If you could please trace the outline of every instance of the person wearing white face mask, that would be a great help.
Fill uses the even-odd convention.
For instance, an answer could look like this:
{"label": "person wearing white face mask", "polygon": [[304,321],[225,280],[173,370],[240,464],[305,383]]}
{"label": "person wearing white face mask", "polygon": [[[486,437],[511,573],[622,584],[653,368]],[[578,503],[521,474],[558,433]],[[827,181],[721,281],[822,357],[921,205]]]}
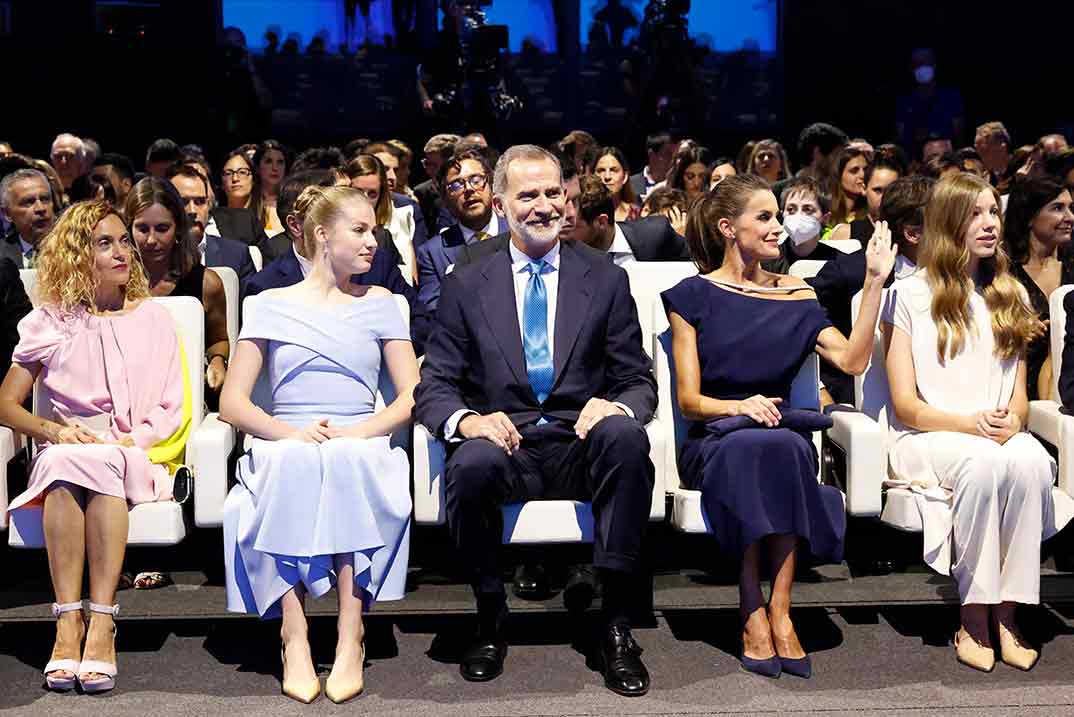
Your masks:
{"label": "person wearing white face mask", "polygon": [[934,52],[928,48],[919,48],[912,52],[910,69],[915,81],[915,89],[909,94],[898,99],[896,106],[896,134],[905,148],[918,148],[929,135],[934,135],[953,138],[957,147],[964,141],[965,116],[963,100],[957,89],[938,86],[936,79],[937,62]]}
{"label": "person wearing white face mask", "polygon": [[821,260],[834,259],[841,252],[819,241],[822,231],[830,216],[830,196],[823,184],[811,177],[803,176],[792,179],[783,186],[779,198],[782,209],[784,233],[781,239],[781,257],[763,262],[765,270],[776,273],[787,273],[791,265],[802,259]]}

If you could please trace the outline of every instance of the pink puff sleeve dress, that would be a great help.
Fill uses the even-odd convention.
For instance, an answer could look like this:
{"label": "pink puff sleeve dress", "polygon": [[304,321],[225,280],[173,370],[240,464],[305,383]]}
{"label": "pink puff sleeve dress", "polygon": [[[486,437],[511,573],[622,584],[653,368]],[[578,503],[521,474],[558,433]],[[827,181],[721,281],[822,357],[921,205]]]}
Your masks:
{"label": "pink puff sleeve dress", "polygon": [[11,502],[8,511],[41,502],[49,486],[60,480],[93,492],[126,499],[129,504],[168,500],[172,497],[172,479],[165,466],[151,464],[145,451],[170,436],[181,426],[183,405],[182,365],[175,325],[167,309],[147,299],[126,314],[98,316],[82,308],[64,310],[52,304],[35,309],[18,324],[20,340],[13,353],[13,362],[27,366],[39,363],[42,396],[53,421],[69,425],[81,425],[104,441],[115,441],[129,434],[136,447],[111,444],[42,444],[32,464],[28,488]]}

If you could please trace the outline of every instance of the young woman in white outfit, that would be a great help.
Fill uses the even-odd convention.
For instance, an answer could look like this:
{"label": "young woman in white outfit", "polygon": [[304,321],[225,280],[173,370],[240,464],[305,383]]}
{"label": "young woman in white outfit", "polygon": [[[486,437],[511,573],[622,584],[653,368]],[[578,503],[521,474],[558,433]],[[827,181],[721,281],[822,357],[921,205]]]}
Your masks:
{"label": "young woman in white outfit", "polygon": [[1039,553],[1041,540],[1055,533],[1066,521],[1057,519],[1051,491],[1057,466],[1042,446],[1025,429],[1028,410],[1024,353],[1029,340],[1043,328],[1028,304],[1024,289],[1009,273],[1009,261],[1001,245],[1000,197],[988,183],[964,173],[938,182],[926,209],[919,270],[893,284],[881,322],[890,343],[886,363],[895,415],[890,462],[895,477],[909,481],[922,492],[926,561],[935,569],[956,579],[961,601],[961,627],[954,639],[958,660],[972,667],[990,672],[996,661],[993,638],[997,639],[1002,661],[1028,671],[1040,655],[1022,639],[1015,623],[1015,605],[1039,603]]}

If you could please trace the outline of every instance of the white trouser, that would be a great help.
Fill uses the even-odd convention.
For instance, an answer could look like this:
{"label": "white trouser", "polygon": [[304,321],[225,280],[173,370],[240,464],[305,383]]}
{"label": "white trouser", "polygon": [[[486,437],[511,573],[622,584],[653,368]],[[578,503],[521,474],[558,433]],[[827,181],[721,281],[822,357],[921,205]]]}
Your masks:
{"label": "white trouser", "polygon": [[951,572],[957,581],[962,604],[995,604],[1008,601],[1031,604],[1039,603],[1040,573],[1040,550],[1043,526],[1054,524],[1051,488],[1055,475],[1054,462],[1037,440],[1024,431],[1012,437],[1002,446],[988,439],[959,433],[943,433],[943,440],[932,440],[929,459],[942,487],[952,492],[952,527],[953,549]]}

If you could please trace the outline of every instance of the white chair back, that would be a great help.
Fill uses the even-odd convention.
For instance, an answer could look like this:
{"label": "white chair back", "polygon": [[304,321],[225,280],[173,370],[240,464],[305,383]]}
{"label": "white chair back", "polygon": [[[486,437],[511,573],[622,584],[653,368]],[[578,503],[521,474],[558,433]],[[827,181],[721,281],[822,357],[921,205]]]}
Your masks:
{"label": "white chair back", "polygon": [[661,306],[660,293],[673,287],[684,279],[698,274],[697,266],[692,262],[633,262],[624,267],[628,275],[631,294],[636,306],[644,348],[649,355],[654,357],[654,348],[653,344],[654,328],[652,322],[654,301],[656,306]]}
{"label": "white chair back", "polygon": [[[655,351],[654,366],[658,388],[658,402],[657,417],[672,423],[674,434],[674,451],[669,451],[669,463],[665,468],[667,485],[675,485],[677,475],[677,455],[687,436],[690,424],[681,414],[677,400],[676,374],[673,357],[671,332],[665,309],[658,298],[652,305],[652,325],[655,333],[654,342]],[[820,411],[819,374],[819,359],[814,351],[805,360],[792,382],[788,404],[792,408]]]}
{"label": "white chair back", "polygon": [[25,291],[34,307],[38,306],[37,298],[35,295],[37,269],[20,269],[19,272]]}
{"label": "white chair back", "polygon": [[789,275],[805,279],[811,278],[817,275],[826,264],[826,260],[799,260],[790,266],[788,273]]}
{"label": "white chair back", "polygon": [[861,242],[855,239],[847,239],[845,240],[824,240],[822,243],[826,244],[844,253],[852,253],[862,248]]}
{"label": "white chair back", "polygon": [[249,252],[251,259],[256,271],[261,271],[263,266],[263,259],[262,254],[259,248],[251,245],[249,248]]}
{"label": "white chair back", "polygon": [[1066,315],[1064,305],[1064,300],[1067,294],[1074,289],[1074,285],[1064,285],[1055,290],[1049,297],[1049,305],[1050,327],[1049,333],[1050,345],[1050,354],[1052,361],[1052,396],[1043,398],[1050,398],[1058,402],[1060,400],[1058,388],[1058,384],[1062,367],[1062,359],[1066,329]]}
{"label": "white chair back", "polygon": [[[883,432],[885,449],[889,447],[889,415],[893,415],[891,405],[890,388],[886,371],[886,353],[883,334],[880,329],[879,318],[874,332],[872,353],[868,367],[862,375],[854,377],[855,397],[855,408],[877,422]],[[857,321],[863,294],[859,291],[852,299],[851,310],[852,325]],[[889,290],[885,288],[881,300],[882,308],[889,299]]]}
{"label": "white chair back", "polygon": [[235,270],[229,267],[215,266],[210,269],[217,274],[223,284],[225,292],[227,329],[229,344],[229,356],[234,355],[240,323],[240,284],[238,276]]}

